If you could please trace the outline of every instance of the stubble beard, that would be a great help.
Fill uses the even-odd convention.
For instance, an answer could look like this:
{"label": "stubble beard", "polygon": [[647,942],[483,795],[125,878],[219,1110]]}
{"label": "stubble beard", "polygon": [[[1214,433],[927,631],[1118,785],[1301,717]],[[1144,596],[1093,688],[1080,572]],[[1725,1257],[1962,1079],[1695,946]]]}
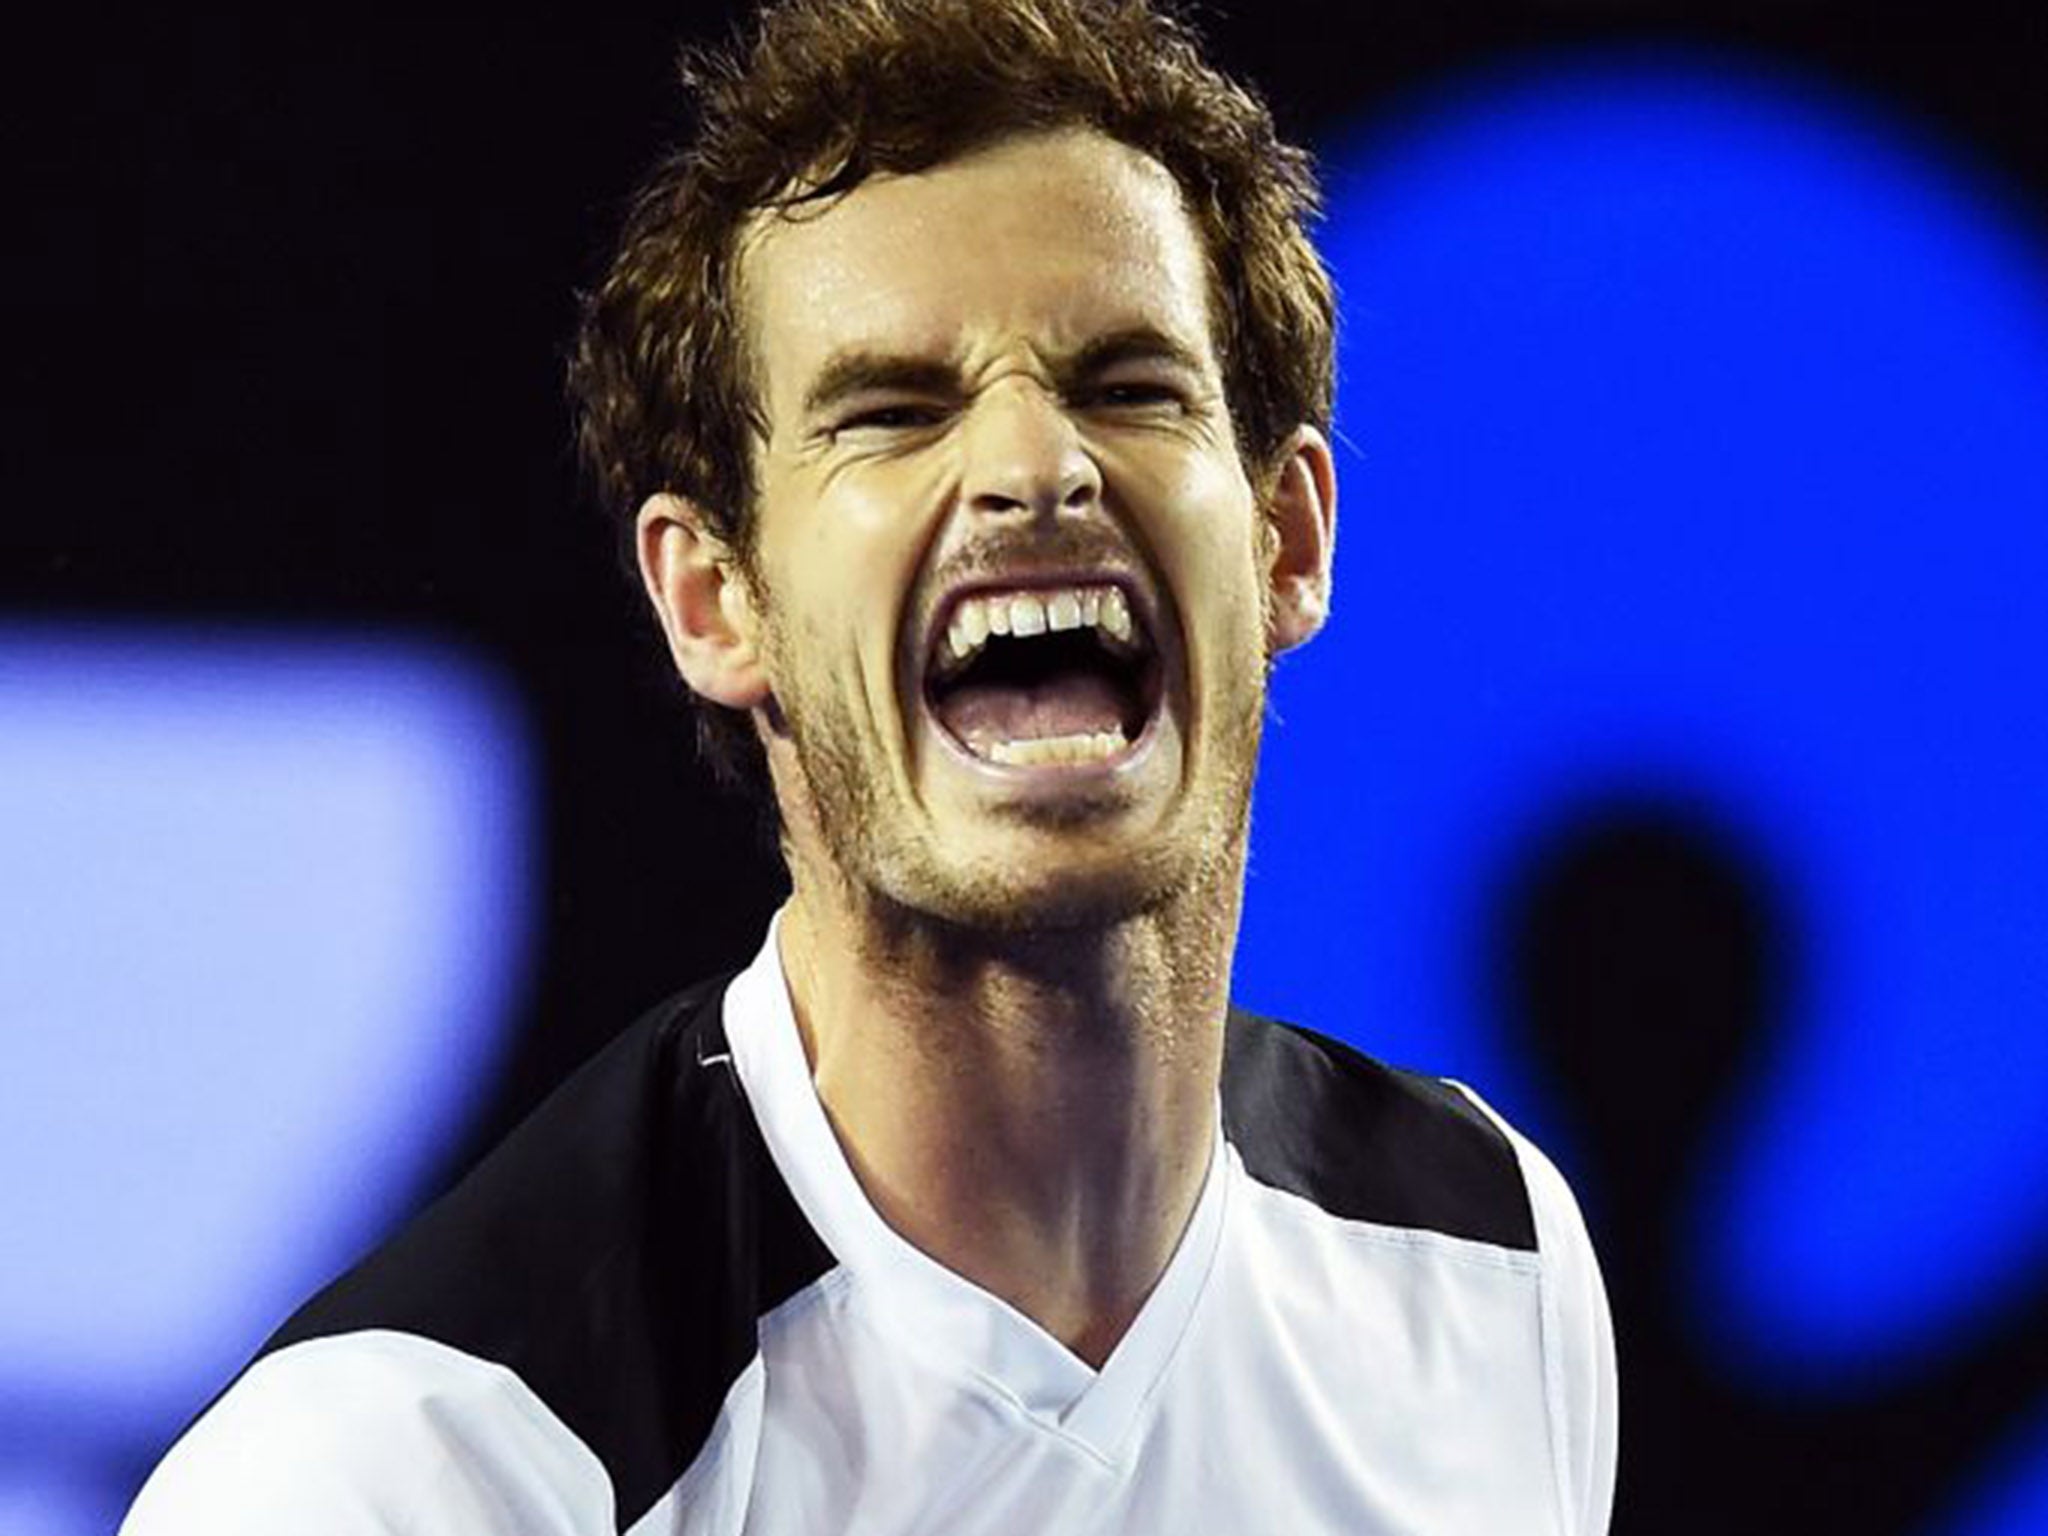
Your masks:
{"label": "stubble beard", "polygon": [[[1234,929],[1266,691],[1267,657],[1243,657],[1223,694],[1233,707],[1211,727],[1209,782],[1185,790],[1195,801],[1177,807],[1166,830],[1116,858],[1093,857],[1064,869],[1022,872],[998,860],[949,856],[886,787],[895,781],[872,762],[849,710],[834,692],[807,687],[778,632],[767,637],[783,686],[777,697],[801,783],[801,798],[845,895],[886,930],[942,929],[957,941],[1023,941],[1079,937],[1191,905],[1214,909],[1214,920]],[[1012,810],[1019,823],[1084,839],[1105,808],[1077,803]],[[1188,913],[1198,927],[1207,927],[1206,914]]]}

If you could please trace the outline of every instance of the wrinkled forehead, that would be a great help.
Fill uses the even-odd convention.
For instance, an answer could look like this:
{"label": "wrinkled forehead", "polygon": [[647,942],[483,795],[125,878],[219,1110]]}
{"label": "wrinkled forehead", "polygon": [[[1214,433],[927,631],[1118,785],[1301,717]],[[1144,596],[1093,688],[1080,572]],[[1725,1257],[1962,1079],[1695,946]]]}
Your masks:
{"label": "wrinkled forehead", "polygon": [[808,380],[834,356],[856,347],[973,367],[979,353],[1007,348],[1071,353],[1099,335],[1148,328],[1170,336],[1215,367],[1208,263],[1196,228],[1172,176],[1150,156],[1089,130],[1063,131],[1006,140],[924,172],[871,177],[837,200],[759,214],[742,237],[738,266],[742,304],[763,403],[772,422],[787,421]]}

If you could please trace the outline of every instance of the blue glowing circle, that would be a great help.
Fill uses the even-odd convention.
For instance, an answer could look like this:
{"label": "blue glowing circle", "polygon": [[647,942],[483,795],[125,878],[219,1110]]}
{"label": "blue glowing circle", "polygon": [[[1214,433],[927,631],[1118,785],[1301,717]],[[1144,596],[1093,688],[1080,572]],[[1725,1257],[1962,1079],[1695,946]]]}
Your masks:
{"label": "blue glowing circle", "polygon": [[1610,789],[1682,794],[1748,841],[1792,895],[1802,987],[1759,1079],[1702,1159],[1696,1304],[1738,1367],[1816,1383],[1909,1360],[2023,1294],[2048,1253],[2048,759],[2048,289],[2041,250],[1994,195],[1893,122],[1809,84],[1731,64],[1632,54],[1489,78],[1334,148],[1327,246],[1342,292],[1339,552],[1334,621],[1311,648],[1281,663],[1258,802],[1238,992],[1247,1003],[1320,1025],[1390,1058],[1468,1079],[1571,1158],[1569,1127],[1506,1052],[1484,973],[1486,902],[1550,815]]}

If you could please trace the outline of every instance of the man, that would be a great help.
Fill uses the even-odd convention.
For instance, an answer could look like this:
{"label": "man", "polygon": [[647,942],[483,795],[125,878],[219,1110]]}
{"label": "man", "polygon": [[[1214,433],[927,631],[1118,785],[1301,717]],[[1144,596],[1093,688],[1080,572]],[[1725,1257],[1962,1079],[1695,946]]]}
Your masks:
{"label": "man", "polygon": [[1604,1531],[1615,1447],[1611,1341],[1597,1271],[1569,1193],[1544,1159],[1457,1087],[1392,1071],[1320,1037],[1231,1012],[1226,998],[1267,669],[1324,622],[1334,526],[1329,286],[1303,232],[1314,187],[1260,105],[1205,66],[1178,25],[1119,0],[794,0],[766,14],[745,57],[701,65],[699,136],[642,190],[572,368],[586,451],[630,534],[648,594],[720,761],[769,785],[793,893],[746,972],[689,991],[628,1032],[420,1222],[298,1314],[161,1468],[131,1517],[130,1532],[1416,1532],[1447,1536]]}

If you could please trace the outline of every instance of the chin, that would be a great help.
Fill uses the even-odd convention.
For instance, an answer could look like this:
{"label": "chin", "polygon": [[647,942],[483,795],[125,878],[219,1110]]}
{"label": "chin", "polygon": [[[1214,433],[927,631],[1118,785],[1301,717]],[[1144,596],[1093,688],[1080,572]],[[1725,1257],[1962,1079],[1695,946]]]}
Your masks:
{"label": "chin", "polygon": [[1107,929],[1164,909],[1201,884],[1206,862],[1191,851],[1163,847],[1102,849],[1099,843],[1085,856],[1075,857],[1065,838],[1004,837],[1007,847],[976,858],[942,857],[906,860],[895,869],[877,872],[876,892],[905,916],[990,935],[1014,936]]}

